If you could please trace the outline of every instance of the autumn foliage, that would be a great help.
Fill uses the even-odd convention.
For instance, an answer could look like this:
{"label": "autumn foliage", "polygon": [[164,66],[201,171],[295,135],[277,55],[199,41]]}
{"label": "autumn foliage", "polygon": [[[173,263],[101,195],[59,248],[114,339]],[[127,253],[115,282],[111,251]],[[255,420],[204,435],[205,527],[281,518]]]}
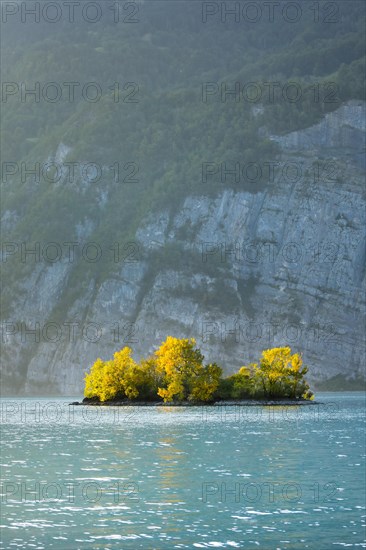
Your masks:
{"label": "autumn foliage", "polygon": [[128,346],[115,353],[111,361],[103,361],[98,358],[85,378],[85,398],[98,398],[101,402],[120,399],[156,401],[161,399],[165,402],[180,401],[207,402],[226,399],[235,400],[255,398],[312,398],[312,394],[304,377],[308,368],[303,365],[301,355],[297,353],[292,354],[290,347],[275,348],[263,351],[259,362],[241,367],[237,373],[224,378],[222,369],[214,363],[204,365],[204,357],[196,345],[195,339],[179,339],[169,335],[152,356],[137,363],[132,357],[132,351]]}

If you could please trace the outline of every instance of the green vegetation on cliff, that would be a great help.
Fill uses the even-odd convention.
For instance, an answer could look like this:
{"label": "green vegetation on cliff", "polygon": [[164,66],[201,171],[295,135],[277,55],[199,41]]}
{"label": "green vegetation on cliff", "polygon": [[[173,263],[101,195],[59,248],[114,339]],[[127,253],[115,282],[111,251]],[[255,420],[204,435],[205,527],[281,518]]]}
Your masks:
{"label": "green vegetation on cliff", "polygon": [[[116,3],[107,1],[102,4],[110,17],[93,24],[80,21],[51,24],[43,20],[36,24],[26,24],[11,16],[2,29],[2,81],[31,89],[54,82],[62,89],[61,101],[48,101],[46,91],[37,102],[31,94],[22,101],[20,91],[3,99],[1,144],[2,161],[18,163],[19,170],[14,176],[2,178],[2,212],[11,212],[11,222],[3,228],[4,240],[14,242],[70,242],[81,239],[76,227],[89,227],[83,238],[98,243],[105,251],[114,242],[127,243],[134,239],[136,230],[149,211],[163,208],[178,209],[187,195],[215,194],[225,187],[257,192],[264,189],[267,182],[234,181],[230,176],[224,183],[218,178],[202,179],[202,162],[272,162],[278,153],[277,145],[268,139],[269,135],[307,127],[351,98],[364,99],[364,7],[361,1],[338,1],[337,12],[329,23],[325,17],[329,11],[321,2],[319,19],[309,7],[297,22],[286,21],[281,14],[284,2],[280,2],[275,22],[264,16],[253,24],[228,17],[224,24],[218,16],[202,23],[202,2],[138,2],[137,23],[113,24],[111,7]],[[42,177],[38,183],[30,176],[22,179],[20,165],[23,161],[29,169],[53,159],[61,142],[70,148],[61,163],[96,163],[103,169],[99,181],[84,180],[78,170],[72,184],[65,179],[55,184]],[[60,306],[63,317],[69,306],[83,290],[84,281],[93,279],[97,286],[120,267],[114,261],[85,263],[77,257],[69,277],[68,289]],[[14,297],[22,291],[22,282],[33,267],[10,256],[4,266],[4,283],[9,288],[3,303],[4,315],[10,314]],[[264,93],[260,100],[235,100],[228,95],[223,102],[220,93],[202,99],[203,86],[209,82],[230,88],[254,83]],[[86,101],[82,94],[83,84],[96,82],[103,90],[98,102]],[[294,82],[301,88],[301,98],[295,102],[288,101],[282,94]],[[77,82],[73,99],[69,100],[67,82]],[[268,83],[276,84],[273,99],[268,94]]]}

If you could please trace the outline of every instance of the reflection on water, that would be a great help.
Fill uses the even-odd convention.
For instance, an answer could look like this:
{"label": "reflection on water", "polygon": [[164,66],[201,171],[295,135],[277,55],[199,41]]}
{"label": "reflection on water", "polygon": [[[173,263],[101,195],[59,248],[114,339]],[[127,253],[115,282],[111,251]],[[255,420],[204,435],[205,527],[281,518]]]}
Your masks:
{"label": "reflection on water", "polygon": [[327,550],[339,547],[366,548],[364,533],[365,517],[365,491],[364,400],[361,394],[325,394],[317,397],[325,404],[307,408],[295,407],[149,408],[127,407],[100,408],[68,407],[69,400],[25,399],[17,402],[2,399],[2,436],[1,459],[2,525],[1,548],[74,549],[119,549],[224,548],[305,549]]}

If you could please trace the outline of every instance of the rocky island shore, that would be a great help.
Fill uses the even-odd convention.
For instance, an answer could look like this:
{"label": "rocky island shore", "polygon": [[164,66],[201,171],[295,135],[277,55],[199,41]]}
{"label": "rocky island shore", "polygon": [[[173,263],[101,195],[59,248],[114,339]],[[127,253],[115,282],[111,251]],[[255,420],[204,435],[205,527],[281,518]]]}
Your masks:
{"label": "rocky island shore", "polygon": [[186,401],[174,402],[152,401],[111,400],[102,402],[96,399],[90,398],[85,398],[80,402],[76,401],[68,404],[74,406],[104,406],[108,407],[115,406],[162,407],[195,407],[210,406],[214,407],[233,406],[242,406],[246,407],[259,406],[296,406],[319,405],[324,404],[315,400],[299,399],[284,399],[262,400],[253,399],[233,400],[227,400],[211,402],[196,402]]}

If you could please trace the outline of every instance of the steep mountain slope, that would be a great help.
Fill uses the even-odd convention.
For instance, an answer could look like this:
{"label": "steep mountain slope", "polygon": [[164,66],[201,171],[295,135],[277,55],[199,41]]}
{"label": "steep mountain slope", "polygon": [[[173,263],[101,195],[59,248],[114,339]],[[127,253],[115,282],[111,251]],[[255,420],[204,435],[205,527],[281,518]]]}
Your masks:
{"label": "steep mountain slope", "polygon": [[[12,37],[20,25],[5,27],[5,82],[98,82],[105,92],[98,102],[75,101],[41,102],[21,101],[16,93],[4,102],[3,145],[2,201],[3,283],[7,289],[2,301],[3,333],[3,391],[74,393],[82,391],[83,373],[97,356],[107,357],[120,346],[131,345],[138,355],[149,353],[168,334],[196,337],[207,358],[219,361],[228,372],[256,358],[260,349],[285,343],[303,352],[313,380],[326,380],[340,374],[357,379],[363,375],[365,353],[362,320],[365,293],[364,186],[365,107],[362,76],[364,34],[362,30],[363,5],[358,2],[340,3],[340,19],[332,25],[314,23],[309,14],[297,23],[259,21],[255,28],[214,21],[203,24],[199,3],[138,3],[141,21],[126,28],[106,24],[69,26],[61,23],[51,35],[47,25],[27,26],[18,45]],[[258,102],[221,96],[222,84],[230,88],[252,82],[263,92]],[[280,93],[294,81],[301,91],[301,101],[294,102],[282,93],[267,97],[268,82],[280,83]],[[35,168],[39,162],[39,175],[26,175],[25,168]],[[133,93],[137,103],[124,101]],[[117,97],[114,82],[122,83]],[[211,92],[203,102],[202,93]]]}

